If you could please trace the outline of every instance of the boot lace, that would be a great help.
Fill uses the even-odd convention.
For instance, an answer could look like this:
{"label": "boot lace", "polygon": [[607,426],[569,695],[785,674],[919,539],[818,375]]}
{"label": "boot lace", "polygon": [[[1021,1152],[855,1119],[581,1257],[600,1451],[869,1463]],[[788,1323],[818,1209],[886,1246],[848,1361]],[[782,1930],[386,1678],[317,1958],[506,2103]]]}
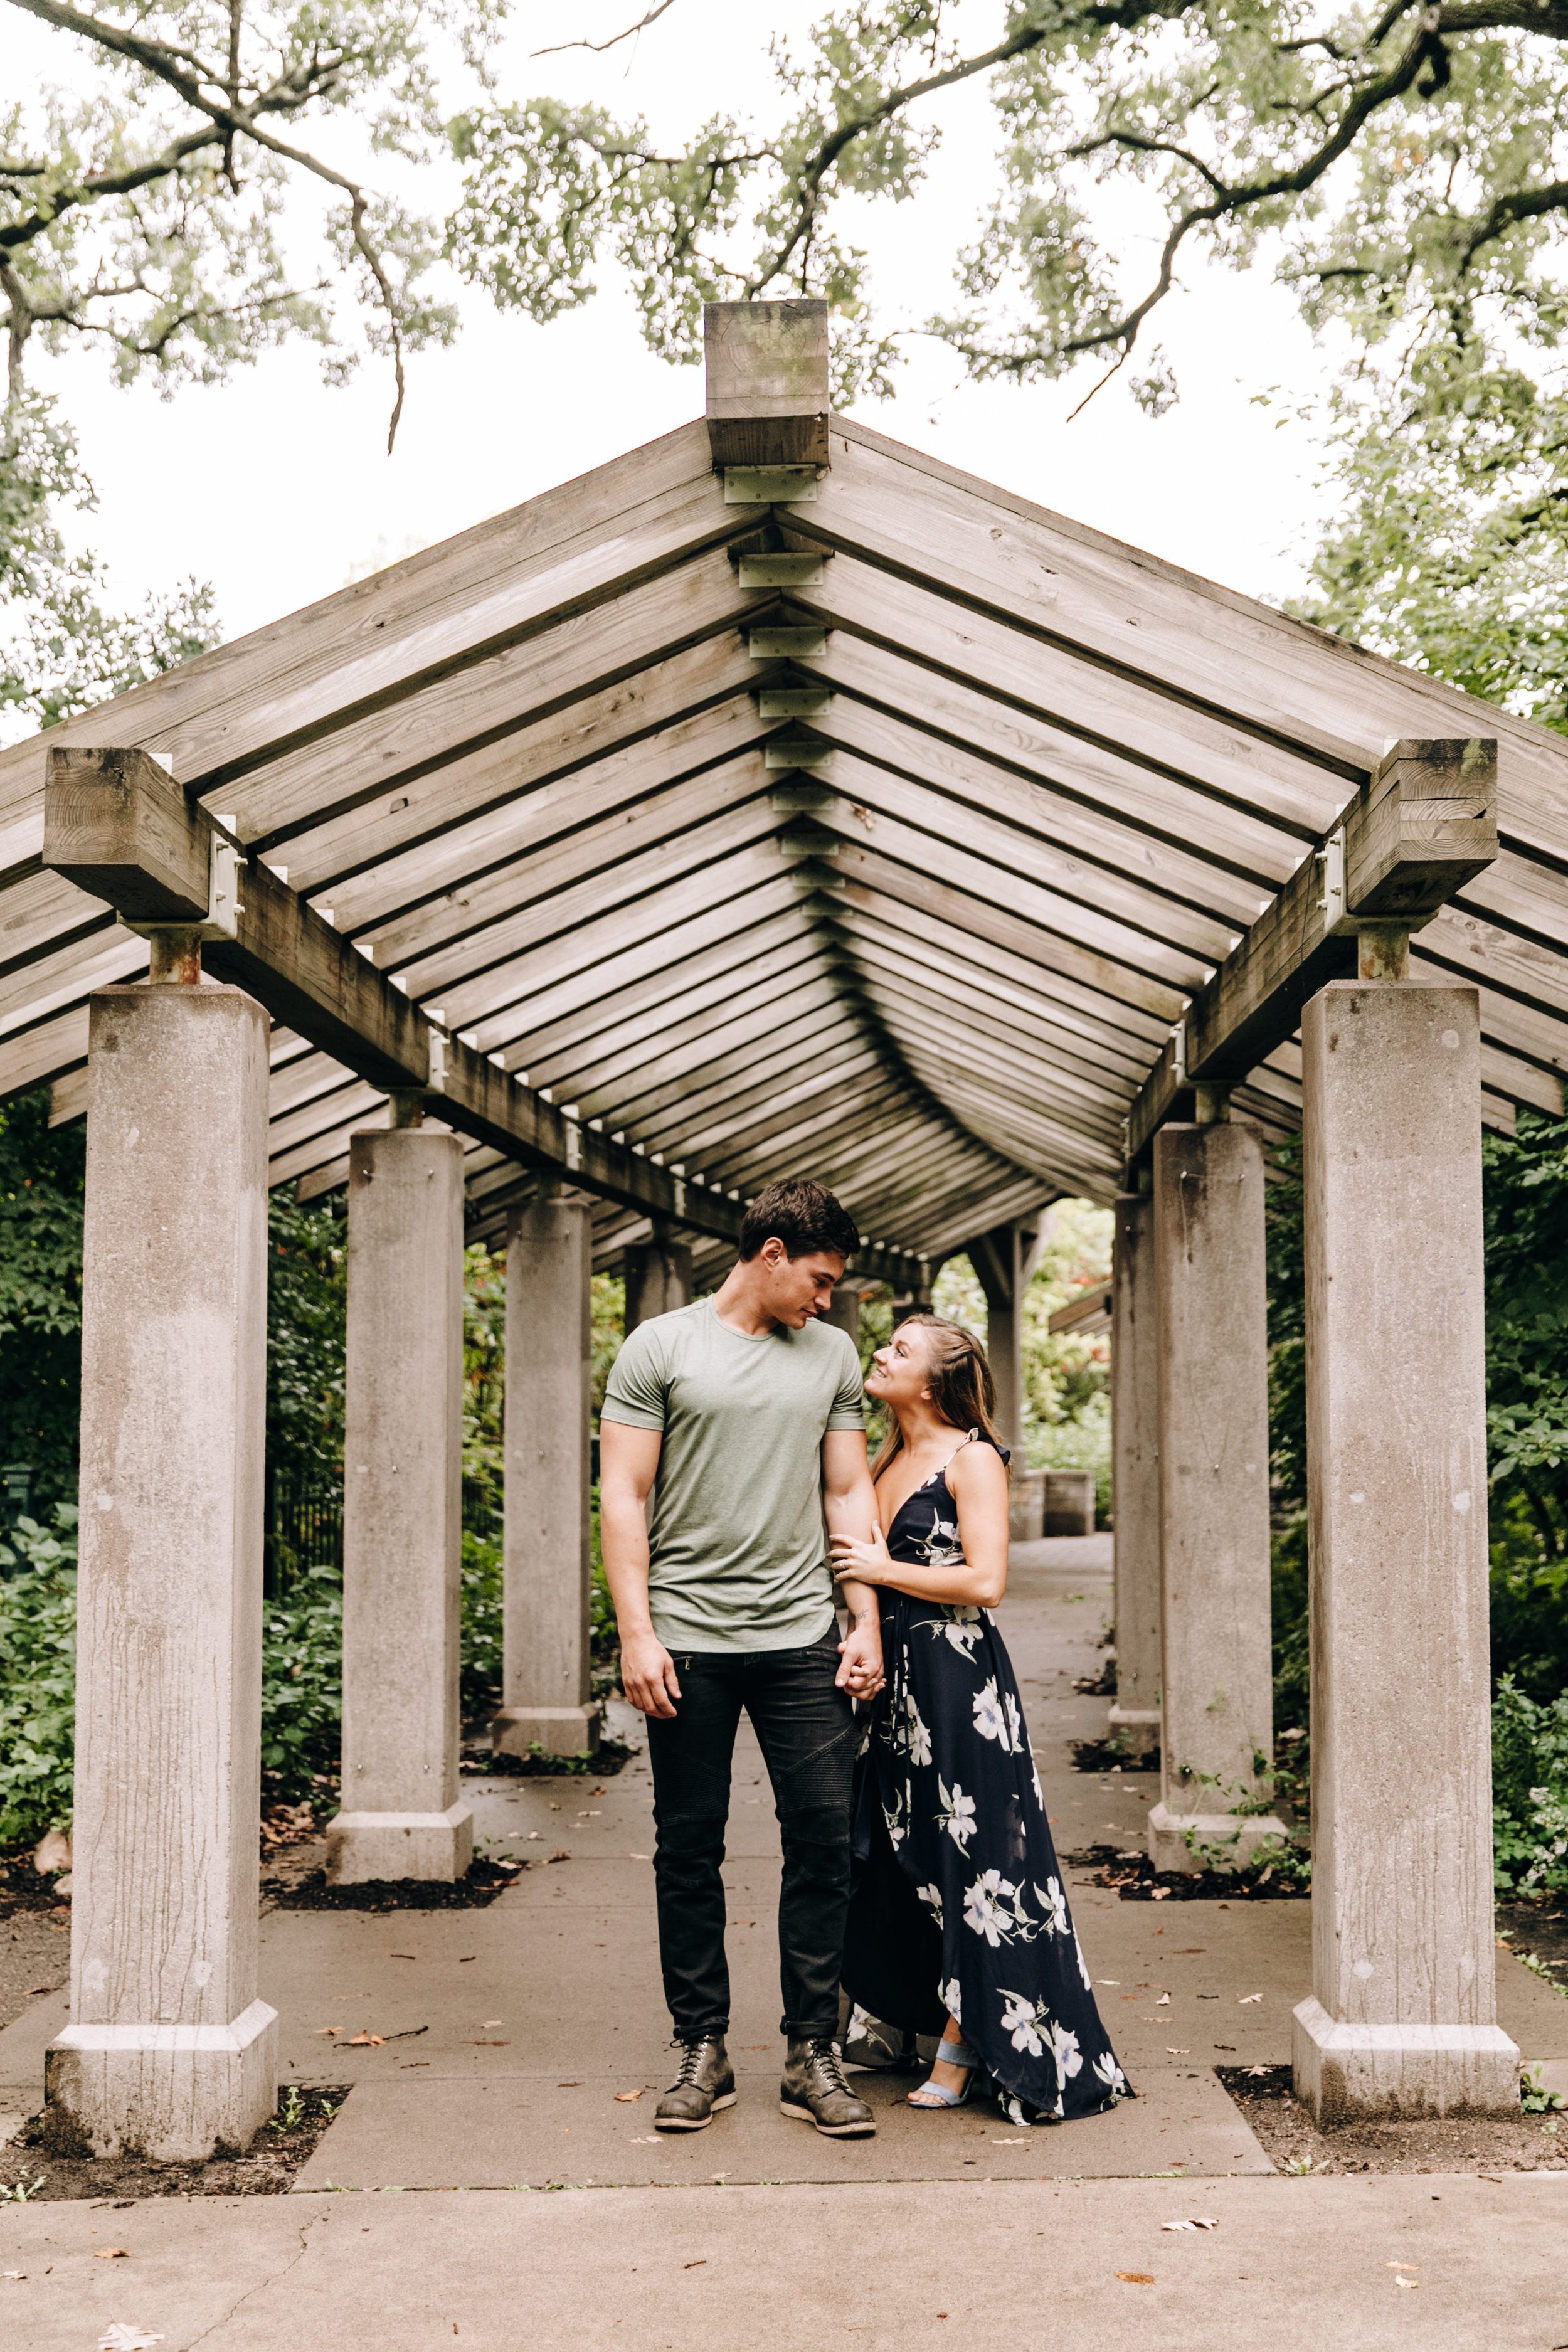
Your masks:
{"label": "boot lace", "polygon": [[807,2070],[814,2075],[822,2090],[852,2095],[843,2074],[838,2048],[832,2039],[825,2038],[810,2043],[807,2059]]}
{"label": "boot lace", "polygon": [[674,2044],[681,2053],[676,2081],[670,2086],[671,2090],[692,2085],[696,2081],[704,2051],[708,2044],[708,2036],[694,2041],[683,2042]]}

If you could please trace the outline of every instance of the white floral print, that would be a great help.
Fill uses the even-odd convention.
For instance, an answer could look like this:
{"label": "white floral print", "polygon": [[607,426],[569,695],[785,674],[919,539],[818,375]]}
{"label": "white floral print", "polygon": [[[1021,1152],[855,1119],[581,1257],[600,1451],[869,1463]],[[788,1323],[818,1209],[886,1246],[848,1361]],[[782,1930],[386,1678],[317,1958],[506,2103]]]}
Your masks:
{"label": "white floral print", "polygon": [[937,1816],[939,1826],[947,1832],[961,1852],[967,1852],[967,1843],[975,1832],[975,1805],[973,1798],[965,1794],[956,1780],[950,1793],[939,1775],[937,1787],[942,1811]]}
{"label": "white floral print", "polygon": [[941,1928],[943,1923],[943,1907],[941,1888],[934,1885],[929,1885],[916,1888],[917,1897],[928,1906],[933,1914],[937,1927]]}
{"label": "white floral print", "polygon": [[1017,1895],[1014,1884],[1005,1879],[994,1867],[983,1873],[966,1890],[964,1903],[964,1923],[974,1933],[983,1937],[994,1948],[1011,1937],[1014,1927],[1013,1916],[1001,1898]]}
{"label": "white floral print", "polygon": [[941,1989],[940,1998],[954,2022],[962,2022],[962,1984],[955,1977]]}
{"label": "white floral print", "polygon": [[1068,1935],[1070,1923],[1067,1904],[1058,1879],[1048,1876],[1044,1891],[1037,1885],[1033,1889],[1045,1915],[1043,1925],[1046,1930],[1055,1937]]}
{"label": "white floral print", "polygon": [[1005,1751],[1010,1751],[1012,1746],[1006,1717],[998,1694],[996,1683],[994,1677],[987,1680],[973,1700],[973,1712],[975,1730],[981,1737],[998,1743]]}
{"label": "white floral print", "polygon": [[1037,2027],[1035,2005],[1025,1997],[1004,1990],[1002,1994],[1003,2002],[1002,2031],[1009,2035],[1014,2049],[1036,2056],[1043,2054],[1043,2045]]}

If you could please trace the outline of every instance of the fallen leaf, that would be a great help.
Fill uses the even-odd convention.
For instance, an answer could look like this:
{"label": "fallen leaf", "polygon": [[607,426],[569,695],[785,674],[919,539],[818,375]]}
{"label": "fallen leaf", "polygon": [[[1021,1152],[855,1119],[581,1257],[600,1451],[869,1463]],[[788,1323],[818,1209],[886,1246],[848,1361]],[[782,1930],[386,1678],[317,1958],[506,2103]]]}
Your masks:
{"label": "fallen leaf", "polygon": [[1191,2054],[1190,2049],[1184,2048],[1178,2048],[1166,2045],[1166,2054]]}
{"label": "fallen leaf", "polygon": [[10,2270],[0,2274],[4,2279],[13,2281],[21,2281],[26,2279],[26,2274],[17,2270]]}
{"label": "fallen leaf", "polygon": [[96,2259],[118,2259],[129,2257],[129,2250],[124,2248],[96,2249]]}
{"label": "fallen leaf", "polygon": [[1029,2135],[1026,2134],[1003,2137],[993,2137],[991,2145],[1024,2145],[1028,2143]]}
{"label": "fallen leaf", "polygon": [[[1158,1902],[1168,1898],[1171,1890],[1163,1888],[1157,1888],[1151,1891],[1150,1900]],[[1151,2277],[1147,2283],[1153,2283]]]}
{"label": "fallen leaf", "polygon": [[644,2095],[642,2088],[632,2091],[613,2095],[616,2103],[631,2104],[639,2101]]}
{"label": "fallen leaf", "polygon": [[648,1861],[652,1859],[650,1855],[634,1853],[629,1854],[627,1858],[638,1861]]}
{"label": "fallen leaf", "polygon": [[1155,2283],[1153,2274],[1126,2271],[1121,2271],[1116,2273],[1118,2279],[1128,2283],[1142,2284],[1152,2284]]}
{"label": "fallen leaf", "polygon": [[505,2021],[497,2018],[497,2020],[481,2021],[482,2030],[488,2032],[500,2026]]}
{"label": "fallen leaf", "polygon": [[565,1850],[557,1850],[547,1858],[549,1863],[555,1863],[569,1862],[572,1858],[571,1853]]}
{"label": "fallen leaf", "polygon": [[1170,2005],[1171,1997],[1167,1991],[1157,1997],[1156,2007]]}
{"label": "fallen leaf", "polygon": [[1249,2077],[1263,2077],[1270,2071],[1267,2066],[1261,2064],[1255,2064],[1250,2066],[1245,2071]]}
{"label": "fallen leaf", "polygon": [[366,2031],[362,2032],[347,2040],[346,2047],[375,2047],[384,2046],[385,2038]]}
{"label": "fallen leaf", "polygon": [[706,2266],[707,2258],[696,2258],[684,2263],[682,2268],[690,2269],[689,2268]]}
{"label": "fallen leaf", "polygon": [[331,2025],[313,2030],[315,2038],[320,2038],[323,2036],[334,2037],[342,2033],[343,2030],[341,2026]]}
{"label": "fallen leaf", "polygon": [[1098,1979],[1097,1982],[1103,1986],[1119,1986],[1121,1981],[1116,1979]]}
{"label": "fallen leaf", "polygon": [[112,2323],[100,2341],[99,2352],[148,2352],[148,2348],[166,2340],[162,2334],[148,2333],[126,2323]]}
{"label": "fallen leaf", "polygon": [[47,1993],[57,1988],[47,1985],[41,1985],[26,1989],[26,1998]]}
{"label": "fallen leaf", "polygon": [[1261,2003],[1263,1997],[1259,1992],[1253,1995],[1239,1997],[1237,2005],[1249,2005]]}
{"label": "fallen leaf", "polygon": [[1413,2291],[1418,2291],[1419,2285],[1418,2280],[1402,2275],[1397,2275],[1393,2283],[1398,2287],[1409,2289]]}

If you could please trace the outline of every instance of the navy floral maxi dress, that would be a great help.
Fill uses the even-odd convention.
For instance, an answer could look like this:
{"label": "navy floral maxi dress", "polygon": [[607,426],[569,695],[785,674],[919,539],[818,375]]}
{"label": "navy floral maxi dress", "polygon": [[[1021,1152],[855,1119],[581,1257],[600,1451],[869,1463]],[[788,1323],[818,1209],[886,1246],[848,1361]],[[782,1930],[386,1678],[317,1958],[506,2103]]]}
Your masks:
{"label": "navy floral maxi dress", "polygon": [[[1011,1662],[990,1610],[927,1601],[883,1588],[881,1619],[887,1683],[873,1713],[861,1761],[855,1815],[855,1871],[843,1981],[857,2009],[910,2032],[937,2033],[948,2011],[980,2059],[1006,2116],[1019,2125],[1079,2118],[1132,2095],[1103,2029],[1066,1899]],[[942,1470],[903,1502],[887,1532],[893,1560],[937,1567],[962,1561],[956,1509]]]}

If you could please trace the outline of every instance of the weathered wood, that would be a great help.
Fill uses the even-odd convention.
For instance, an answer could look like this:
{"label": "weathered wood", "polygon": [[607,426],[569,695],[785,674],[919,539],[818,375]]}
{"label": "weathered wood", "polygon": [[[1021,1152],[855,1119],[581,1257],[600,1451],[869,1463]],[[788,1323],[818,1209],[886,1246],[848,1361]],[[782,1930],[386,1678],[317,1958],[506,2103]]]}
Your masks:
{"label": "weathered wood", "polygon": [[186,926],[206,921],[209,906],[209,828],[191,824],[184,795],[164,768],[141,749],[50,748],[46,754],[44,864],[109,905],[129,922]]}
{"label": "weathered wood", "polygon": [[1343,818],[1343,869],[1347,878],[1342,913],[1350,936],[1331,928],[1342,909],[1330,904],[1322,858],[1309,858],[1207,985],[1198,992],[1131,1108],[1128,1139],[1129,1165],[1142,1154],[1184,1090],[1196,1081],[1238,1081],[1298,1027],[1303,1004],[1331,981],[1356,975],[1354,921],[1390,919],[1382,903],[1365,904],[1360,893],[1369,887],[1375,901],[1391,889],[1407,908],[1425,894],[1435,906],[1449,894],[1456,869],[1472,876],[1483,864],[1489,818],[1496,818],[1496,744],[1472,747],[1463,772],[1471,789],[1460,799],[1411,793],[1422,814],[1405,828],[1399,780],[1404,770],[1418,783],[1433,773],[1458,775],[1458,746],[1453,763],[1405,759],[1398,746],[1379,782],[1364,787]]}
{"label": "weathered wood", "polygon": [[1359,916],[1424,919],[1453,897],[1500,854],[1497,824],[1498,748],[1495,740],[1401,740],[1384,756],[1373,776],[1358,824],[1346,832],[1345,879],[1348,902]]}
{"label": "weathered wood", "polygon": [[707,423],[713,467],[827,466],[830,398],[827,303],[818,299],[799,299],[784,301],[708,302],[704,307],[704,345],[707,376]]}

